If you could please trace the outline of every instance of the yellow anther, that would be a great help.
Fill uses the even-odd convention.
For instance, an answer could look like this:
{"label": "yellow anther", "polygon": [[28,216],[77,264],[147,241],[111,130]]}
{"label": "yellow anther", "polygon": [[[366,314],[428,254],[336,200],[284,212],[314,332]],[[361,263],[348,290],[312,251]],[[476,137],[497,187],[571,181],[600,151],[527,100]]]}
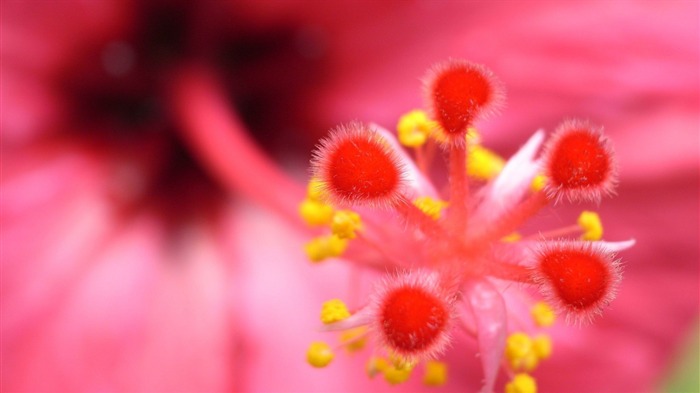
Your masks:
{"label": "yellow anther", "polygon": [[377,374],[382,373],[388,368],[390,367],[386,359],[379,357],[373,357],[368,360],[367,366],[367,371],[370,378],[374,378]]}
{"label": "yellow anther", "polygon": [[313,239],[304,246],[305,251],[309,259],[313,262],[320,262],[328,258],[341,256],[347,247],[347,240],[341,239],[334,235],[327,235],[325,236],[321,236]]}
{"label": "yellow anther", "polygon": [[538,335],[532,340],[533,352],[537,355],[538,359],[542,360],[546,359],[550,357],[552,352],[552,341],[548,335]]}
{"label": "yellow anther", "polygon": [[397,369],[413,369],[417,363],[415,359],[408,357],[398,355],[394,354],[389,354],[389,360],[392,366]]}
{"label": "yellow anther", "polygon": [[342,239],[354,239],[356,236],[356,231],[360,230],[362,226],[362,223],[360,215],[350,210],[339,210],[333,215],[331,227],[333,234]]}
{"label": "yellow anther", "polygon": [[502,238],[501,239],[502,242],[511,243],[513,243],[519,241],[522,237],[519,233],[515,232],[505,236]]}
{"label": "yellow anther", "polygon": [[578,219],[578,224],[584,232],[581,237],[584,240],[596,241],[601,239],[603,234],[603,227],[599,216],[596,212],[588,211],[583,211],[580,215]]}
{"label": "yellow anther", "polygon": [[446,208],[449,204],[449,203],[438,199],[434,199],[425,195],[424,197],[419,197],[414,200],[413,204],[417,207],[424,213],[428,216],[437,221],[441,216],[442,210]]}
{"label": "yellow anther", "polygon": [[306,223],[311,226],[321,226],[330,224],[333,218],[333,207],[322,202],[307,197],[299,206],[299,214]]}
{"label": "yellow anther", "polygon": [[329,345],[324,342],[317,341],[319,342],[312,342],[307,351],[307,362],[314,367],[322,368],[328,365],[333,359],[334,355]]}
{"label": "yellow anther", "polygon": [[426,369],[423,381],[424,384],[430,386],[440,386],[444,385],[447,381],[447,364],[443,362],[435,361],[426,361]]}
{"label": "yellow anther", "polygon": [[368,362],[367,367],[367,371],[370,378],[374,378],[377,374],[382,373],[387,381],[392,384],[399,384],[409,379],[415,363],[404,363],[403,367],[397,367],[395,364],[398,358],[394,356],[388,362],[386,359],[379,357],[372,357]]}
{"label": "yellow anther", "polygon": [[544,174],[540,174],[536,176],[535,176],[531,184],[531,190],[534,192],[538,192],[542,190],[545,186],[547,182],[547,178]]}
{"label": "yellow anther", "polygon": [[506,344],[506,356],[509,360],[521,358],[527,355],[532,349],[532,341],[528,335],[519,331],[508,336]]}
{"label": "yellow anther", "polygon": [[552,326],[555,321],[556,317],[554,312],[548,304],[544,302],[538,302],[531,308],[531,315],[537,326],[542,327],[548,327]]}
{"label": "yellow anther", "polygon": [[363,326],[347,330],[341,333],[339,339],[344,344],[345,348],[348,352],[355,352],[360,350],[364,348],[366,344],[367,340],[366,336],[367,332],[367,327]]}
{"label": "yellow anther", "polygon": [[405,382],[409,379],[412,372],[412,368],[397,368],[392,366],[388,366],[384,371],[384,376],[386,381],[393,385],[399,384]]}
{"label": "yellow anther", "polygon": [[427,115],[424,111],[418,110],[414,110],[402,116],[401,117],[397,125],[397,131],[399,140],[402,145],[409,147],[419,147],[426,143],[432,129],[436,127],[435,122],[428,119]]}
{"label": "yellow anther", "polygon": [[311,179],[307,187],[307,197],[312,200],[319,201],[323,201],[323,183],[316,179]]}
{"label": "yellow anther", "polygon": [[329,324],[343,320],[347,318],[351,315],[346,306],[345,303],[338,299],[332,299],[323,303],[321,312],[320,317],[321,321],[325,324]]}
{"label": "yellow anther", "polygon": [[506,343],[505,356],[513,370],[522,370],[531,371],[535,369],[538,363],[538,358],[533,349],[533,343],[531,338],[525,333],[518,332],[510,335],[507,339]]}
{"label": "yellow anther", "polygon": [[467,159],[467,174],[471,177],[480,180],[489,180],[497,176],[501,172],[506,162],[498,155],[492,151],[479,145],[474,145],[469,147],[469,153]]}
{"label": "yellow anther", "polygon": [[529,375],[525,373],[520,373],[515,375],[513,379],[505,386],[505,393],[537,393],[537,387],[535,379]]}

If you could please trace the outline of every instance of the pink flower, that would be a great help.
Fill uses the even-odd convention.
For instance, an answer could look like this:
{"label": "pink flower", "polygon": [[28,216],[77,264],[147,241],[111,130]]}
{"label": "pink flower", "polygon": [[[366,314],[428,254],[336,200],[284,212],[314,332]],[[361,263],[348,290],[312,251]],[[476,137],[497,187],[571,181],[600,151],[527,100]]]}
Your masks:
{"label": "pink flower", "polygon": [[[483,125],[484,144],[508,156],[539,127],[551,130],[563,117],[586,116],[607,129],[621,166],[619,196],[600,205],[607,238],[635,237],[638,245],[625,252],[625,277],[612,308],[585,330],[560,324],[552,331],[555,351],[536,373],[541,390],[634,391],[654,389],[697,309],[697,183],[698,49],[697,3],[654,3],[497,4],[361,3],[340,7],[335,4],[235,2],[230,5],[149,2],[136,4],[100,1],[79,3],[7,3],[3,9],[2,344],[2,391],[220,391],[329,391],[387,390],[391,387],[363,375],[364,358],[338,356],[326,370],[315,370],[302,361],[308,343],[322,336],[315,331],[319,306],[325,300],[349,293],[348,266],[329,263],[317,267],[305,262],[302,247],[310,235],[296,216],[307,157],[297,156],[332,125],[358,119],[392,127],[399,116],[420,103],[416,78],[434,61],[457,56],[489,65],[508,87],[508,108]],[[482,376],[476,347],[458,337],[452,348],[470,348],[466,354],[447,350],[447,362],[460,366],[461,374],[451,373],[448,388],[479,388]],[[536,228],[555,228],[576,218],[565,206],[559,215],[542,217]],[[250,141],[246,129],[277,155],[273,164]],[[248,195],[266,209],[249,206],[236,196]],[[357,284],[364,288],[375,280],[363,279]],[[280,173],[281,165],[297,182]]]}

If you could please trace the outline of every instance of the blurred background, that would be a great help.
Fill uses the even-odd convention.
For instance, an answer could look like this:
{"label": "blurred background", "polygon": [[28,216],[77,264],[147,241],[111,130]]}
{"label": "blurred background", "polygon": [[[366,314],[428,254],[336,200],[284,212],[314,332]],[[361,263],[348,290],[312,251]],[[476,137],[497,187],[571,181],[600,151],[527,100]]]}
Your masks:
{"label": "blurred background", "polygon": [[[451,57],[486,64],[507,86],[507,102],[500,115],[479,125],[486,146],[508,157],[539,127],[551,131],[563,120],[576,116],[604,126],[616,149],[621,172],[618,194],[598,207],[609,240],[637,239],[637,246],[623,254],[626,273],[618,298],[594,326],[571,330],[571,342],[536,374],[542,391],[631,392],[651,391],[690,392],[700,390],[698,381],[700,72],[700,7],[698,1],[260,1],[202,2],[154,0],[8,1],[2,2],[1,227],[2,392],[181,391],[329,391],[388,390],[382,381],[366,381],[361,360],[351,359],[319,372],[303,362],[305,348],[313,338],[319,304],[344,283],[341,266],[310,267],[300,248],[306,238],[294,216],[306,178],[311,149],[334,125],[356,119],[393,129],[400,114],[423,106],[421,78],[431,65]],[[573,221],[581,206],[565,206],[542,221],[556,225]],[[456,376],[443,391],[476,389],[480,382]],[[421,390],[420,384],[408,384],[405,391]]]}

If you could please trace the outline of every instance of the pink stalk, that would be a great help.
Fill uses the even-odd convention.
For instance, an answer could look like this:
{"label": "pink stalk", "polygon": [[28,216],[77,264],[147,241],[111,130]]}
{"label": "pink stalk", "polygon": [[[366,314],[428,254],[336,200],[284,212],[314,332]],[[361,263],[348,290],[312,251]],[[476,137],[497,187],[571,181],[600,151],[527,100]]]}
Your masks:
{"label": "pink stalk", "polygon": [[408,225],[414,226],[427,235],[431,237],[438,237],[443,238],[446,236],[444,228],[437,222],[428,216],[411,202],[406,201],[396,205],[396,209],[406,221]]}
{"label": "pink stalk", "polygon": [[525,222],[536,214],[550,202],[545,192],[536,192],[523,201],[511,211],[504,214],[502,218],[481,231],[477,232],[475,236],[469,242],[473,244],[485,244],[489,242],[497,240],[513,232]]}
{"label": "pink stalk", "polygon": [[532,272],[530,268],[518,265],[496,261],[490,261],[485,264],[486,274],[493,277],[510,281],[528,284],[533,284],[535,283],[532,277]]}
{"label": "pink stalk", "polygon": [[468,213],[466,203],[469,192],[466,171],[466,144],[454,144],[450,146],[449,167],[450,205],[451,212],[450,217],[456,233],[463,233],[466,229]]}
{"label": "pink stalk", "polygon": [[245,126],[225,99],[214,78],[208,70],[201,68],[191,68],[183,71],[175,84],[173,103],[176,114],[181,122],[183,137],[190,143],[193,152],[204,166],[226,187],[235,192],[240,192],[252,200],[258,201],[274,210],[291,222],[301,226],[301,222],[297,216],[297,203],[304,198],[304,190],[300,185],[295,183],[272,162],[249,137]]}

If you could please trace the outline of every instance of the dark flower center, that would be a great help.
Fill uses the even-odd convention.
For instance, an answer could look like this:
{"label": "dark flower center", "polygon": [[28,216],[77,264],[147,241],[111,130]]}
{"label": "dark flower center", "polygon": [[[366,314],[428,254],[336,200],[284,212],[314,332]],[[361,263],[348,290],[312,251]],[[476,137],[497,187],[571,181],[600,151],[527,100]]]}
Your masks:
{"label": "dark flower center", "polygon": [[200,165],[200,160],[181,137],[180,126],[172,112],[170,96],[177,71],[188,64],[204,64],[216,71],[231,101],[231,110],[238,112],[253,136],[273,155],[282,149],[308,152],[315,138],[288,132],[310,127],[303,104],[305,94],[320,75],[321,58],[307,55],[298,44],[302,29],[297,22],[259,28],[220,4],[171,1],[140,4],[134,13],[133,24],[123,31],[115,32],[114,39],[86,48],[72,68],[63,73],[58,86],[67,99],[70,122],[66,131],[97,145],[118,160],[140,150],[145,143],[167,150],[148,159],[163,161],[148,164],[156,171],[148,174],[145,191],[139,199],[130,203],[136,206],[156,206],[169,218],[196,215],[220,205],[226,193]]}

